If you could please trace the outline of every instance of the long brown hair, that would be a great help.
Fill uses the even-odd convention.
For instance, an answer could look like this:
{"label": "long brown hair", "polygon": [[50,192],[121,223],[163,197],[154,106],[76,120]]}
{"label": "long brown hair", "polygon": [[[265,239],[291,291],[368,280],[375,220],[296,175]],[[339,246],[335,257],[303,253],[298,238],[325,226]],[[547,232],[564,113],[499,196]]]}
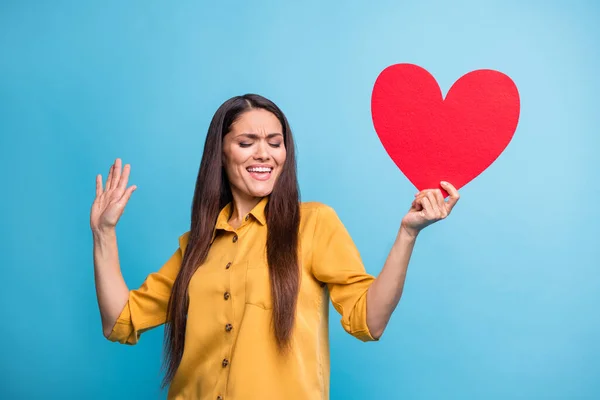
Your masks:
{"label": "long brown hair", "polygon": [[174,283],[168,307],[164,341],[165,358],[163,363],[166,370],[163,387],[171,383],[183,355],[187,314],[189,302],[188,285],[196,269],[200,267],[207,257],[214,228],[221,209],[233,200],[229,182],[222,163],[223,138],[229,131],[233,123],[246,111],[257,108],[268,110],[278,118],[283,128],[284,142],[286,149],[286,161],[270,195],[265,209],[267,224],[267,257],[273,306],[273,323],[275,339],[281,351],[287,349],[290,343],[299,288],[298,245],[298,235],[300,216],[299,198],[293,137],[287,119],[281,110],[270,100],[255,94],[247,94],[229,99],[219,107],[211,121],[206,138],[192,202],[190,235],[180,269]]}

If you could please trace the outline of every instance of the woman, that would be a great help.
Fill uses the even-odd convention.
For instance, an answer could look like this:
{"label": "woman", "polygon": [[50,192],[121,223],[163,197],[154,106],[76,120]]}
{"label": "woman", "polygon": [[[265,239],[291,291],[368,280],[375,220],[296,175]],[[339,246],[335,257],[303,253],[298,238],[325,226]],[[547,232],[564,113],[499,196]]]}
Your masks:
{"label": "woman", "polygon": [[118,158],[111,168],[104,189],[101,175],[96,176],[96,196],[91,213],[91,227],[93,232],[96,287],[104,334],[109,340],[130,344],[136,344],[142,332],[165,323],[165,385],[169,385],[168,397],[174,399],[329,399],[328,298],[342,317],[341,322],[345,330],[362,341],[375,341],[380,338],[401,296],[410,256],[418,234],[423,228],[447,216],[459,198],[458,191],[448,183],[441,184],[451,195],[447,203],[439,190],[425,190],[417,194],[408,213],[402,220],[394,245],[378,278],[367,274],[355,245],[333,209],[321,203],[299,203],[293,138],[287,119],[275,104],[259,95],[246,95],[229,99],[218,109],[211,122],[207,135],[193,199],[190,231],[180,236],[178,249],[158,272],[150,274],[139,289],[129,291],[120,271],[115,227],[135,187],[126,188],[131,166],[122,167]]}

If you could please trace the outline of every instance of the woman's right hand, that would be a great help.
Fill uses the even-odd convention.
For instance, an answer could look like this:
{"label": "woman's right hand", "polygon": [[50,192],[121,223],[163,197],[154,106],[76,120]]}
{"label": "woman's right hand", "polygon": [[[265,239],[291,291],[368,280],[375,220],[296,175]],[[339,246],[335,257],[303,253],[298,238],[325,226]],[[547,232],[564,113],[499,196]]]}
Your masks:
{"label": "woman's right hand", "polygon": [[114,229],[119,219],[123,213],[125,207],[131,195],[138,187],[134,185],[127,188],[130,171],[130,165],[126,164],[121,172],[121,159],[117,158],[115,162],[111,167],[108,175],[105,188],[102,188],[102,177],[99,173],[96,178],[96,197],[91,208],[90,225],[93,232],[101,232]]}

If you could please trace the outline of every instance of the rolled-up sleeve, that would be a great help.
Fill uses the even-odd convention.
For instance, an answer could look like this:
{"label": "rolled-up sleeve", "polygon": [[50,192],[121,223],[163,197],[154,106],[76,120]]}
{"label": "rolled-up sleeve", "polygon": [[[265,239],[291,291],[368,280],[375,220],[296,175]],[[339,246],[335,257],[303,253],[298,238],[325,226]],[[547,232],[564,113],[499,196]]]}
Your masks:
{"label": "rolled-up sleeve", "polygon": [[363,341],[378,341],[372,335],[367,324],[367,291],[375,278],[366,271],[359,252],[347,230],[341,221],[334,209],[326,205],[321,205],[317,211],[312,250],[312,272],[316,279],[327,284],[331,300],[334,307],[341,315],[341,324],[346,331],[355,337]]}
{"label": "rolled-up sleeve", "polygon": [[156,272],[148,275],[141,287],[129,292],[129,297],[110,334],[108,340],[125,344],[134,345],[139,341],[140,336],[143,332],[165,323],[168,305],[173,285],[181,266],[189,232],[179,236],[179,247],[162,267]]}

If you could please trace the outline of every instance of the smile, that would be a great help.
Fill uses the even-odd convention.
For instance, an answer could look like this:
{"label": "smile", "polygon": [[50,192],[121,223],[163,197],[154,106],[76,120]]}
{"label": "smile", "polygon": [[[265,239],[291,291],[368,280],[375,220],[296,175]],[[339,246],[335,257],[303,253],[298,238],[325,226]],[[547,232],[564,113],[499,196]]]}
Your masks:
{"label": "smile", "polygon": [[253,178],[260,181],[264,181],[268,180],[271,176],[271,173],[273,169],[272,167],[264,167],[260,166],[262,167],[251,167],[247,168],[247,170],[252,178]]}
{"label": "smile", "polygon": [[269,172],[269,173],[271,172],[273,168],[269,167],[250,167],[246,169],[250,172],[262,173]]}

